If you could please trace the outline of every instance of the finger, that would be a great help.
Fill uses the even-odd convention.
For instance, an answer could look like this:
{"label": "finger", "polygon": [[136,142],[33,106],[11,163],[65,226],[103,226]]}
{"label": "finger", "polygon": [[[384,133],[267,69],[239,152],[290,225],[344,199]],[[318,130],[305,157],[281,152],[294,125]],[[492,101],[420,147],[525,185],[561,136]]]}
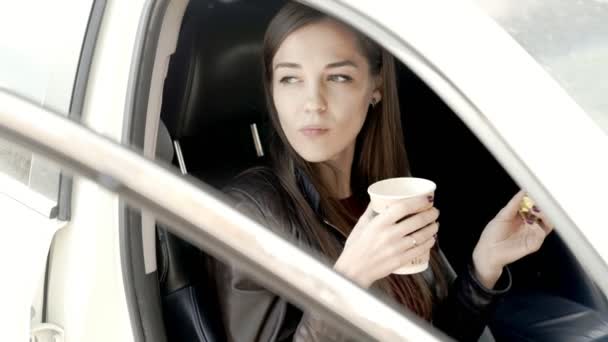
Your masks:
{"label": "finger", "polygon": [[436,238],[432,237],[427,240],[413,248],[411,248],[400,254],[398,258],[397,257],[398,263],[397,268],[405,265],[410,262],[415,258],[420,256],[424,253],[428,252],[433,247],[436,242]]}
{"label": "finger", "polygon": [[514,218],[518,213],[520,206],[522,200],[526,193],[521,189],[517,194],[513,196],[506,206],[502,208],[496,217],[502,219],[509,220]]}
{"label": "finger", "polygon": [[528,253],[528,254],[536,252],[541,246],[544,240],[547,235],[543,229],[537,222],[533,224],[528,226],[529,229],[527,230],[525,238],[525,249]]}
{"label": "finger", "polygon": [[535,224],[526,224],[526,229],[522,231],[522,233],[512,237],[509,239],[496,245],[495,251],[497,254],[499,261],[504,264],[509,264],[537,251],[542,245],[547,234],[545,232],[538,224],[534,223]]}
{"label": "finger", "polygon": [[539,220],[538,225],[542,228],[546,235],[550,234],[553,231],[554,227],[551,223],[547,224],[547,223],[544,219],[540,219],[542,220]]}
{"label": "finger", "polygon": [[357,239],[361,234],[364,228],[369,226],[369,223],[372,219],[374,214],[370,204],[368,206],[355,225],[349,235],[349,238],[346,240],[345,247],[349,245],[353,239]]}
{"label": "finger", "polygon": [[414,241],[419,245],[420,241],[425,241],[432,238],[435,239],[439,229],[439,222],[434,221],[436,222],[434,222],[419,230],[409,235],[413,240]]}
{"label": "finger", "polygon": [[545,232],[547,234],[548,234],[553,230],[554,226],[543,211],[535,204],[532,208],[532,209],[530,214],[534,216],[538,219],[539,225]]}
{"label": "finger", "polygon": [[357,225],[362,224],[360,225],[365,225],[370,222],[373,217],[374,217],[374,213],[372,209],[371,202],[367,207],[363,214],[360,217],[358,221]]}
{"label": "finger", "polygon": [[353,228],[351,232],[351,234],[358,232],[363,228],[361,227],[367,227],[374,217],[374,213],[372,209],[371,204],[369,204],[364,212],[359,218],[359,219]]}
{"label": "finger", "polygon": [[397,238],[408,235],[430,225],[434,223],[438,220],[439,214],[439,210],[433,207],[413,216],[409,217],[402,221],[396,224],[392,229],[395,235],[394,237]]}
{"label": "finger", "polygon": [[421,245],[423,245],[427,242],[431,240],[436,241],[436,235],[435,235],[438,230],[438,225],[433,224],[413,234],[407,236],[402,239],[399,247],[401,252],[412,249],[416,248]]}
{"label": "finger", "polygon": [[526,214],[527,218],[524,222],[528,225],[537,224],[545,233],[547,235],[553,231],[553,225],[550,223],[546,223],[548,222],[544,219],[537,215]]}
{"label": "finger", "polygon": [[420,197],[407,199],[398,201],[389,206],[385,211],[378,216],[377,220],[380,225],[386,225],[393,224],[399,221],[405,217],[425,210],[433,206],[433,200],[424,196]]}
{"label": "finger", "polygon": [[374,272],[382,273],[387,275],[393,272],[399,268],[411,262],[414,258],[419,257],[430,250],[435,245],[435,240],[432,236],[429,240],[427,240],[413,248],[399,252],[396,248],[390,253],[385,254],[381,259],[382,261],[377,264],[374,268]]}

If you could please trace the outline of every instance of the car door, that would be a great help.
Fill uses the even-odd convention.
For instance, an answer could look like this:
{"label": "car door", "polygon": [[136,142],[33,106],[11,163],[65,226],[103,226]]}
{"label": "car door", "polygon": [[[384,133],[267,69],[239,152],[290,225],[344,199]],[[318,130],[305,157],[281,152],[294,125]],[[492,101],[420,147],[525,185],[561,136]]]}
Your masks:
{"label": "car door", "polygon": [[[11,228],[3,242],[8,246],[3,249],[2,260],[14,281],[5,283],[8,307],[1,314],[3,325],[12,328],[7,331],[7,340],[25,340],[31,329],[33,340],[128,340],[133,338],[124,291],[116,234],[118,198],[93,184],[72,175],[60,166],[40,157],[44,156],[3,141],[2,148],[2,177],[3,204],[1,210]],[[72,121],[81,122],[106,136],[119,141],[122,133],[124,110],[129,107],[128,96],[129,75],[138,47],[139,27],[152,11],[150,2],[140,1],[123,2],[94,0],[53,2],[29,1],[1,4],[2,31],[6,33],[0,39],[0,87],[43,107],[68,116]]]}
{"label": "car door", "polygon": [[[448,102],[517,180],[531,192],[556,221],[568,244],[586,264],[590,273],[606,294],[604,243],[602,238],[599,195],[584,203],[574,200],[588,197],[590,184],[601,193],[606,190],[606,182],[598,175],[606,173],[606,158],[598,152],[605,151],[606,139],[599,129],[586,120],[580,108],[567,96],[506,36],[472,8],[453,6],[448,2],[410,5],[387,2],[382,6],[373,6],[365,1],[335,2],[308,1],[349,22],[393,49],[393,53],[410,66]],[[164,169],[143,160],[137,155],[27,102],[2,93],[0,119],[5,134],[10,134],[14,140],[44,152],[104,187],[123,195],[134,204],[148,209],[174,224],[176,233],[200,247],[233,260],[269,276],[269,282],[295,300],[326,310],[336,323],[348,326],[356,325],[370,336],[378,338],[408,338],[414,340],[433,340],[437,338],[413,321],[405,320],[304,255],[300,254],[219,203],[214,192],[197,183],[203,190],[194,189],[191,184]],[[117,280],[103,280],[109,289],[64,295],[72,306],[84,303],[92,307],[82,311],[87,319],[72,319],[69,324],[77,339],[94,332],[99,336],[117,336],[104,324],[94,325],[90,310],[102,309],[110,323],[125,319],[124,306],[100,305],[101,300],[115,301]],[[576,163],[593,169],[580,184],[563,183],[556,181],[577,174],[577,168],[563,168],[559,156],[549,153],[556,148],[568,151],[582,150],[591,151],[593,155],[576,155]],[[94,217],[108,207],[114,207],[116,197],[102,190],[92,182],[78,179],[81,189],[98,192],[93,202],[84,207],[87,216]],[[495,54],[509,54],[512,66],[532,75],[525,87],[506,71],[498,75],[501,82],[489,79],[497,68],[498,59]],[[236,240],[241,230],[234,230],[231,238],[220,231],[213,231],[210,216],[235,229],[243,222],[251,232],[241,236],[250,239]],[[494,30],[496,35],[484,38],[465,28],[456,29],[461,18],[475,18],[473,27]],[[538,151],[528,151],[529,137],[535,137],[539,127],[549,118],[559,126],[535,140]],[[91,254],[88,248],[101,249],[103,241],[90,241],[80,246],[63,262]],[[496,49],[481,51],[477,61],[468,54],[459,55],[465,48],[474,49],[481,41]],[[102,270],[114,267],[92,257],[73,268],[86,276],[91,265],[87,260],[97,261]],[[567,142],[561,139],[559,127],[574,129],[580,139]],[[103,95],[93,95],[99,108],[116,110],[116,103],[102,106]],[[57,130],[80,140],[78,145],[70,144],[69,139],[51,134]],[[379,310],[382,324],[363,315],[373,309]],[[191,204],[204,209],[211,215],[193,215]],[[300,279],[312,279],[327,292],[319,291]],[[90,283],[95,281],[82,280],[74,271],[69,281]],[[535,99],[527,96],[531,89],[544,89]],[[149,186],[150,182],[165,182],[162,193],[157,188]],[[275,246],[276,254],[264,254],[264,246]],[[97,122],[96,132],[108,135],[101,122]],[[445,15],[435,13],[437,6],[447,6]],[[493,93],[499,91],[511,95],[502,99]],[[113,239],[110,233],[94,238]],[[49,127],[34,125],[42,119]],[[451,28],[432,32],[441,25]],[[454,47],[450,42],[470,45]],[[549,117],[549,113],[559,113],[558,118]],[[494,92],[484,89],[490,83]],[[88,120],[101,120],[92,114]],[[532,126],[520,125],[523,119]],[[200,230],[193,226],[208,227]],[[122,325],[111,329],[124,329]],[[111,252],[107,257],[116,258]]]}
{"label": "car door", "polygon": [[[71,204],[72,176],[58,165],[48,160],[42,155],[20,147],[9,141],[0,140],[0,215],[3,219],[3,234],[0,258],[5,275],[3,279],[1,301],[7,307],[0,315],[0,320],[8,340],[27,340],[32,329],[32,334],[59,333],[61,329],[46,323],[47,298],[45,297],[47,258],[54,235],[69,224]],[[96,29],[93,15],[104,1],[65,1],[58,3],[50,3],[42,1],[13,2],[0,3],[0,29],[3,33],[0,39],[0,87],[30,100],[45,108],[53,109],[62,115],[78,120],[84,95],[84,85],[87,79],[89,58]]]}
{"label": "car door", "polygon": [[[126,298],[118,234],[120,202],[118,196],[81,177],[74,177],[72,193],[72,213],[69,224],[55,236],[49,259],[46,292],[47,301],[46,316],[47,320],[54,323],[64,331],[64,339],[71,341],[134,341],[134,331]],[[99,10],[89,23],[97,25],[97,34],[92,44],[80,120],[81,124],[114,141],[120,141],[123,133],[125,112],[130,110],[134,96],[130,92],[131,74],[140,66],[137,62],[145,34],[140,29],[153,13],[153,2],[143,1],[104,1],[96,6]]]}

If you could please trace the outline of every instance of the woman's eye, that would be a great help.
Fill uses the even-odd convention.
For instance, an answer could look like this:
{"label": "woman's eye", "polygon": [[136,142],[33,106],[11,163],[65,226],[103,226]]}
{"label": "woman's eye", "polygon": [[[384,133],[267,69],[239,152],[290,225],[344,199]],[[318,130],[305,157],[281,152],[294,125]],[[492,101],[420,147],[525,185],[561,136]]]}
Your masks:
{"label": "woman's eye", "polygon": [[345,75],[331,75],[330,77],[329,75],[329,80],[332,81],[341,83],[350,82],[352,81],[352,77]]}
{"label": "woman's eye", "polygon": [[297,83],[298,79],[296,77],[290,76],[284,76],[286,77],[282,77],[279,81],[279,83],[284,84],[292,84]]}

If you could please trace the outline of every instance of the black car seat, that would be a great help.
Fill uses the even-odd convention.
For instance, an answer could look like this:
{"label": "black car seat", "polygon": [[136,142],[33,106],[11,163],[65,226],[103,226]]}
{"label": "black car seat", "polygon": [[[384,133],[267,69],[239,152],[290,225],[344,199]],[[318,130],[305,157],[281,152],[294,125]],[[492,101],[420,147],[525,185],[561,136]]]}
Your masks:
{"label": "black car seat", "polygon": [[266,25],[283,1],[265,1],[262,7],[257,1],[191,1],[184,17],[176,51],[171,60],[163,94],[162,117],[172,136],[178,143],[187,165],[188,173],[216,187],[221,187],[236,174],[250,166],[265,162],[266,152],[263,148],[267,123],[261,71],[261,56],[262,40]]}
{"label": "black car seat", "polygon": [[[207,259],[197,248],[180,239],[168,231],[164,225],[157,223],[157,249],[158,270],[165,328],[169,341],[193,341],[208,342],[225,340],[221,319],[217,313],[219,309],[215,296],[210,294],[214,293],[205,265]],[[171,163],[175,156],[172,139],[165,125],[161,120],[157,139],[156,158],[167,163]]]}
{"label": "black car seat", "polygon": [[[176,50],[171,59],[164,88],[161,118],[168,130],[159,144],[175,150],[174,164],[178,165],[184,174],[189,174],[219,189],[238,173],[252,166],[266,163],[265,134],[267,128],[261,73],[261,51],[263,35],[268,22],[284,1],[265,1],[263,7],[256,1],[193,1],[189,5],[183,20]],[[209,256],[159,226],[157,244],[160,283],[166,332],[170,341],[224,341],[225,337],[212,278],[206,272]]]}

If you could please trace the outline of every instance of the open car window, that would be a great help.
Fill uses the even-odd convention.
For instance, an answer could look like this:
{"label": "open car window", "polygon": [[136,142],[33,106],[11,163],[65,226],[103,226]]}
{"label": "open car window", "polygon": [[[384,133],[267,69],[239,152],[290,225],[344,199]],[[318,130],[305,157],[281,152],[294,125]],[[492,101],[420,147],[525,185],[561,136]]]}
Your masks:
{"label": "open car window", "polygon": [[[69,113],[84,40],[93,3],[93,0],[79,1],[63,1],[59,3],[51,3],[43,1],[28,0],[14,3],[4,1],[0,5],[0,31],[7,33],[0,40],[0,89],[5,89],[64,115]],[[48,217],[58,216],[57,205],[60,188],[60,168],[43,157],[14,145],[5,140],[0,139],[0,173],[13,179],[46,198],[48,203],[28,198],[37,196],[24,195],[20,192],[8,193],[8,187],[3,187],[4,193],[28,205]]]}
{"label": "open car window", "polygon": [[[3,91],[0,95],[2,131],[13,139],[48,155],[64,166],[95,181],[110,190],[118,193],[135,206],[153,211],[160,220],[169,224],[172,232],[223,260],[229,260],[255,274],[262,283],[303,307],[308,307],[319,313],[321,319],[330,322],[347,334],[358,338],[386,340],[402,340],[437,341],[437,335],[427,330],[406,313],[397,311],[336,273],[315,258],[247,218],[221,200],[217,192],[201,183],[195,186],[177,173],[150,161],[118,144],[56,114]],[[59,129],[80,142],[76,147],[61,137],[52,135],[53,129]],[[38,129],[19,129],[19,127],[32,127],[33,122],[43,120],[48,124]],[[373,317],[367,314],[374,311]]]}
{"label": "open car window", "polygon": [[[499,111],[495,110],[509,100],[511,83],[503,89],[501,82],[480,76],[494,74],[489,62],[466,63],[478,52],[493,51],[492,36],[502,31],[491,25],[492,34],[484,37],[474,28],[479,22],[467,28],[447,39],[432,27],[463,27],[457,23],[470,14],[454,3],[446,13],[459,13],[438,17],[431,6],[411,10],[413,14],[420,9],[422,19],[412,18],[405,24],[401,13],[390,6],[373,6],[363,1],[351,6],[338,2],[310,1],[312,5],[336,15],[367,33],[388,48],[432,88],[466,124],[449,118],[453,113],[417,85],[421,81],[401,71],[404,90],[400,93],[407,123],[404,131],[415,174],[441,179],[441,189],[437,199],[443,205],[441,243],[456,266],[461,266],[470,259],[467,248],[472,249],[475,236],[516,190],[517,186],[505,173],[503,167],[520,183],[533,192],[543,206],[556,213],[550,205],[553,199],[539,184],[555,176],[546,174],[537,179],[524,164],[535,166],[544,160],[521,149],[513,150],[511,144],[518,148],[523,141],[514,138],[517,122],[505,107]],[[256,76],[255,41],[248,42],[259,31],[254,19],[266,20],[280,2],[268,4],[265,8],[226,4],[211,8],[204,2],[192,3],[183,23],[176,52],[172,57],[167,76],[161,118],[168,126],[177,154],[173,162],[195,177],[220,187],[230,172],[243,170],[241,154],[245,149],[251,159],[264,157],[256,142],[259,134],[264,142],[265,128],[258,117],[265,113],[262,97],[253,85],[260,82]],[[553,286],[553,290],[567,292],[581,284],[584,289],[573,296],[590,299],[586,302],[603,308],[603,296],[581,267],[578,259],[569,254],[566,246],[559,246],[560,240],[555,238],[553,258],[561,260],[563,269],[574,279],[573,286]],[[542,286],[557,270],[543,270],[541,279],[537,277],[537,270],[547,263],[545,259],[531,268],[529,262],[517,267],[530,269],[523,279],[518,272],[518,282]],[[388,18],[396,35],[386,34],[372,18],[352,14],[368,6],[363,12]],[[533,71],[534,80],[546,86],[536,64],[520,58],[509,67]],[[542,102],[526,101],[513,101],[509,109],[518,103],[516,115],[523,116],[532,109],[521,109],[527,103],[537,106]],[[559,214],[560,230],[576,232],[576,227]],[[248,35],[242,35],[233,25],[221,31],[222,22],[238,22]],[[494,44],[519,57],[519,50],[510,51],[511,45],[502,40]],[[537,296],[538,302],[532,306],[540,312],[550,306],[541,304],[542,296]],[[399,34],[411,39],[409,49],[402,46]],[[493,65],[500,64],[499,49],[491,56]],[[532,128],[543,118],[532,116],[525,121],[532,121]],[[459,157],[458,168],[449,160],[455,156]],[[468,233],[464,234],[452,227],[466,227]],[[486,67],[485,73],[475,72],[480,68],[476,63]],[[225,101],[227,94],[233,94],[231,101]],[[506,310],[505,317],[516,317]],[[509,73],[502,67],[500,76]],[[473,133],[462,134],[468,127]],[[201,81],[191,83],[191,76]],[[483,145],[492,152],[483,152]],[[433,24],[425,18],[434,18]]]}

